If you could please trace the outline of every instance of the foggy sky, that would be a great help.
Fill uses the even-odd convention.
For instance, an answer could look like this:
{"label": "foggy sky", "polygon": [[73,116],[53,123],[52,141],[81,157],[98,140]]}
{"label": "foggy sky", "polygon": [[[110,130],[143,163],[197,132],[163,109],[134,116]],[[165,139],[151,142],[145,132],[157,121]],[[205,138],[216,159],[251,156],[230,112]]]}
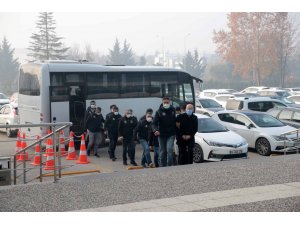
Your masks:
{"label": "foggy sky", "polygon": [[[69,47],[77,44],[83,49],[86,44],[90,44],[94,50],[98,50],[102,54],[108,54],[108,48],[112,47],[117,37],[122,43],[125,38],[131,45],[135,53],[140,55],[145,54],[152,54],[156,51],[162,51],[164,47],[165,52],[177,53],[182,54],[186,46],[186,50],[198,49],[200,53],[213,53],[215,48],[212,39],[212,35],[213,29],[219,30],[226,27],[226,13],[206,13],[202,12],[196,13],[188,13],[184,12],[174,13],[150,13],[108,13],[104,12],[94,13],[73,13],[71,12],[65,13],[58,12],[53,14],[56,21],[56,31],[58,35],[64,38],[63,42]],[[37,19],[38,13],[28,13],[24,12],[20,13],[0,12],[0,40],[5,35],[12,45],[13,48],[28,48],[31,34],[37,32],[35,25]]]}

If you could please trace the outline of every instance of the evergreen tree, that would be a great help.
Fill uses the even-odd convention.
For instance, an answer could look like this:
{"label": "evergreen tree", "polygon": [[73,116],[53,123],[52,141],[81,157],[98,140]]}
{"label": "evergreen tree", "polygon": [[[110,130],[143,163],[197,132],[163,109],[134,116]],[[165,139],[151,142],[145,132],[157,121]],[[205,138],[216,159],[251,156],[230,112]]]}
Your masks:
{"label": "evergreen tree", "polygon": [[53,12],[43,12],[39,14],[38,19],[36,26],[39,30],[38,33],[33,33],[31,37],[32,41],[30,42],[30,46],[28,49],[32,52],[28,55],[37,60],[62,59],[66,58],[66,53],[68,49],[64,47],[62,41],[61,43],[62,37],[57,37],[55,30],[56,29],[55,25],[56,23],[53,17]]}
{"label": "evergreen tree", "polygon": [[139,65],[141,66],[145,66],[147,63],[146,57],[145,56],[141,56],[139,60]]}
{"label": "evergreen tree", "polygon": [[2,92],[9,94],[13,93],[13,92],[17,91],[17,81],[19,69],[19,66],[18,59],[14,59],[14,49],[11,48],[11,45],[6,38],[7,37],[4,37],[0,47],[0,75],[1,83],[0,81],[1,91]]}
{"label": "evergreen tree", "polygon": [[194,51],[194,56],[189,50],[183,61],[183,65],[182,63],[181,67],[192,75],[199,78],[202,77],[206,67],[206,59],[203,57],[200,58],[198,52],[196,48]]}
{"label": "evergreen tree", "polygon": [[122,63],[122,54],[119,41],[117,40],[119,39],[116,39],[113,49],[109,49],[109,53],[108,57],[107,64],[116,65],[122,65],[123,61]]}
{"label": "evergreen tree", "polygon": [[123,44],[123,49],[121,49],[119,40],[117,38],[116,40],[113,49],[109,49],[109,53],[107,63],[113,65],[136,65],[134,58],[134,54],[131,48],[129,43],[125,40]]}
{"label": "evergreen tree", "polygon": [[122,55],[123,66],[124,65],[136,65],[135,61],[133,57],[134,54],[133,53],[129,43],[127,43],[126,38],[123,44]]}

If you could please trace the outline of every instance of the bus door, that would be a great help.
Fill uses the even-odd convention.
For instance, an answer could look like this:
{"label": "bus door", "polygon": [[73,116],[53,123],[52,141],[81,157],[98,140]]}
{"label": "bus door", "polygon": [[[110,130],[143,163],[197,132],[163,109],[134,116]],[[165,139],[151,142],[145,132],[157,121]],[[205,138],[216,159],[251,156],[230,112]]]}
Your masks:
{"label": "bus door", "polygon": [[84,86],[78,85],[70,85],[69,88],[69,112],[70,120],[73,124],[70,129],[72,131],[77,135],[81,135],[84,131],[84,116],[86,107],[85,105],[84,90]]}

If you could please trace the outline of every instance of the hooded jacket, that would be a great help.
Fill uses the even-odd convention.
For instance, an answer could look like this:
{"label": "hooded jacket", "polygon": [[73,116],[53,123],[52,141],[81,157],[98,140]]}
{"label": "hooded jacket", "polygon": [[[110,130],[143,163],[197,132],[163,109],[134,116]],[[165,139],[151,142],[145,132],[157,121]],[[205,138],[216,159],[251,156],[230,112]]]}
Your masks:
{"label": "hooded jacket", "polygon": [[160,132],[160,136],[165,137],[169,137],[175,135],[176,131],[176,113],[175,109],[172,105],[167,109],[164,108],[162,103],[157,111],[156,111],[154,119],[152,125],[153,132],[159,131]]}

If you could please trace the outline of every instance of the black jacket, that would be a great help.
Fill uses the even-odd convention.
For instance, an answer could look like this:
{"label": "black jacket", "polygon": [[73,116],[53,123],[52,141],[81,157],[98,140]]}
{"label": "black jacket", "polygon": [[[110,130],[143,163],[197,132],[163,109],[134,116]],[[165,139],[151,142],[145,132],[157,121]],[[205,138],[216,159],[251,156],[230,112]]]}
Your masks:
{"label": "black jacket", "polygon": [[114,113],[113,112],[106,114],[105,125],[105,129],[107,129],[108,133],[108,135],[112,134],[114,135],[118,135],[118,132],[120,120],[122,118],[121,115],[117,114],[119,115],[114,115]]}
{"label": "black jacket", "polygon": [[124,139],[135,139],[134,137],[134,133],[138,123],[137,118],[133,116],[129,118],[128,118],[125,116],[121,118],[119,128],[119,133],[121,137],[122,135]]}
{"label": "black jacket", "polygon": [[190,116],[189,116],[185,113],[181,113],[183,114],[178,115],[176,119],[176,122],[181,124],[178,130],[178,137],[181,138],[183,134],[184,135],[191,135],[192,137],[192,139],[197,132],[198,130],[198,117],[193,114]]}
{"label": "black jacket", "polygon": [[87,110],[85,111],[84,120],[84,130],[85,130],[89,129],[87,127],[87,121],[90,116],[96,111],[94,110],[92,110],[91,106],[88,106]]}
{"label": "black jacket", "polygon": [[169,137],[175,135],[176,131],[175,132],[176,126],[176,121],[175,123],[176,115],[175,108],[172,106],[171,106],[167,109],[164,108],[161,103],[161,105],[160,108],[156,111],[154,119],[152,125],[153,132],[158,131],[160,132],[160,136],[167,137]]}
{"label": "black jacket", "polygon": [[136,137],[139,139],[146,139],[144,140],[149,141],[150,139],[150,135],[152,131],[152,128],[151,123],[153,122],[149,122],[145,119],[141,120],[140,120],[137,127],[136,132]]}
{"label": "black jacket", "polygon": [[105,122],[103,117],[102,114],[98,115],[95,113],[93,113],[88,115],[86,123],[86,127],[89,131],[94,132],[101,132],[99,131],[103,130],[103,123]]}

